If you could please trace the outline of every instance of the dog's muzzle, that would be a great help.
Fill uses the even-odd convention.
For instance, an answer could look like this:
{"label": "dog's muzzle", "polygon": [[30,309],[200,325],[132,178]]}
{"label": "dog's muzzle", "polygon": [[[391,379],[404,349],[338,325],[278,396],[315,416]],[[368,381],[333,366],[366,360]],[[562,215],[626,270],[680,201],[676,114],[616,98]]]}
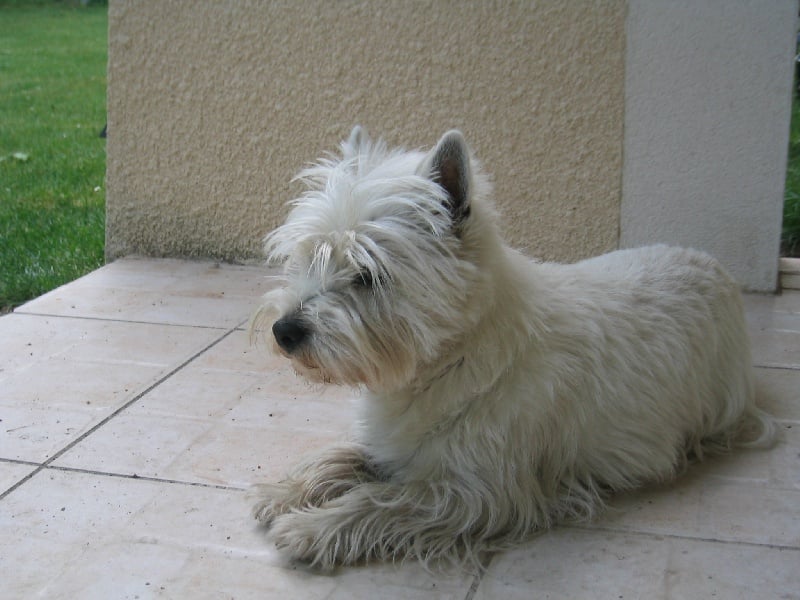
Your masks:
{"label": "dog's muzzle", "polygon": [[309,330],[301,320],[295,316],[281,318],[273,324],[272,331],[276,341],[279,347],[288,354],[292,354],[297,348],[301,346],[308,336]]}

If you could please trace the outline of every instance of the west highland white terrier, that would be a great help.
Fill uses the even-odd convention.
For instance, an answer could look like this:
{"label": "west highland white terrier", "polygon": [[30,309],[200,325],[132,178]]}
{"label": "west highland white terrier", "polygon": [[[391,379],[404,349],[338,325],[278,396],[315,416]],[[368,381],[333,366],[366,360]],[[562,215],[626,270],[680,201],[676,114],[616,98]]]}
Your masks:
{"label": "west highland white terrier", "polygon": [[270,325],[276,351],[290,359],[297,372],[313,381],[353,386],[363,390],[354,439],[302,464],[281,483],[258,486],[254,515],[286,555],[322,568],[374,559],[416,558],[424,562],[479,562],[483,552],[504,548],[562,520],[591,518],[610,493],[672,478],[693,458],[739,445],[768,446],[776,430],[771,418],[755,406],[749,347],[739,289],[716,260],[699,251],[663,246],[618,251],[570,265],[536,263],[507,246],[500,234],[487,183],[459,131],[448,131],[430,153],[391,150],[356,127],[341,147],[342,157],[324,159],[298,176],[309,188],[294,204],[286,222],[265,239],[268,257],[285,265],[286,287],[269,295],[254,319],[254,328]]}

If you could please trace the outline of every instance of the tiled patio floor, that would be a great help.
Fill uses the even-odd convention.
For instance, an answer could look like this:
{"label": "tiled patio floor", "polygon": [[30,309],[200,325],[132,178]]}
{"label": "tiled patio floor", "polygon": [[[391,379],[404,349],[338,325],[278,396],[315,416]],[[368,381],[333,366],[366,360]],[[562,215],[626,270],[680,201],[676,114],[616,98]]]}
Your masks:
{"label": "tiled patio floor", "polygon": [[251,521],[243,490],[252,483],[279,478],[297,456],[345,435],[351,418],[348,389],[310,387],[295,377],[286,363],[249,344],[245,324],[260,295],[273,285],[263,269],[168,260],[125,259],[33,301],[0,319],[0,598],[116,599],[121,598],[203,598],[358,599],[387,598],[523,599],[540,598],[800,598],[800,292],[746,297],[759,387],[766,406],[782,420],[783,440],[771,451],[740,452],[696,466],[677,483],[615,498],[607,515],[587,526],[557,528],[510,552],[495,556],[483,576],[428,574],[415,564],[366,566],[321,576],[284,562]]}

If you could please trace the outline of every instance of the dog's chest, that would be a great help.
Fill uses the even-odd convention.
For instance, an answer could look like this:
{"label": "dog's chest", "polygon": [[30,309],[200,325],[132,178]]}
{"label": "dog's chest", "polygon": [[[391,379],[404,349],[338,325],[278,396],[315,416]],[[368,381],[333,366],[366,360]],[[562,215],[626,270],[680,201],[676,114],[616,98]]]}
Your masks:
{"label": "dog's chest", "polygon": [[447,461],[447,449],[461,433],[464,419],[463,406],[440,397],[434,398],[435,390],[431,389],[421,394],[401,393],[378,397],[366,397],[362,400],[359,433],[360,440],[368,448],[370,453],[377,462],[394,472],[413,471],[416,477],[426,473],[433,475],[444,467]]}

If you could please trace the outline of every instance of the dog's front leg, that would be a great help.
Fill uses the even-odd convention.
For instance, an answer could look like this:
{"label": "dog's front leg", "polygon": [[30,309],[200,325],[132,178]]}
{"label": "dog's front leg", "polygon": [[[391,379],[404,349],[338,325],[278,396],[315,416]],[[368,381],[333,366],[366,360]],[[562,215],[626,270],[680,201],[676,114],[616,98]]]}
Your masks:
{"label": "dog's front leg", "polygon": [[470,501],[443,484],[431,484],[424,482],[400,485],[387,482],[370,482],[355,486],[345,493],[319,506],[277,516],[273,523],[271,533],[277,547],[292,558],[322,569],[330,569],[338,564],[350,564],[372,559],[389,560],[414,556],[424,562],[434,559],[443,559],[456,562],[463,558],[476,559],[478,548],[471,547],[471,534],[479,527],[483,517],[482,504],[476,497]]}
{"label": "dog's front leg", "polygon": [[298,466],[287,479],[278,483],[255,485],[249,496],[254,500],[253,515],[260,524],[268,525],[279,515],[295,510],[300,510],[318,506],[345,493],[356,485],[376,479],[378,476],[368,457],[360,446],[353,445],[331,448],[320,455]]}

